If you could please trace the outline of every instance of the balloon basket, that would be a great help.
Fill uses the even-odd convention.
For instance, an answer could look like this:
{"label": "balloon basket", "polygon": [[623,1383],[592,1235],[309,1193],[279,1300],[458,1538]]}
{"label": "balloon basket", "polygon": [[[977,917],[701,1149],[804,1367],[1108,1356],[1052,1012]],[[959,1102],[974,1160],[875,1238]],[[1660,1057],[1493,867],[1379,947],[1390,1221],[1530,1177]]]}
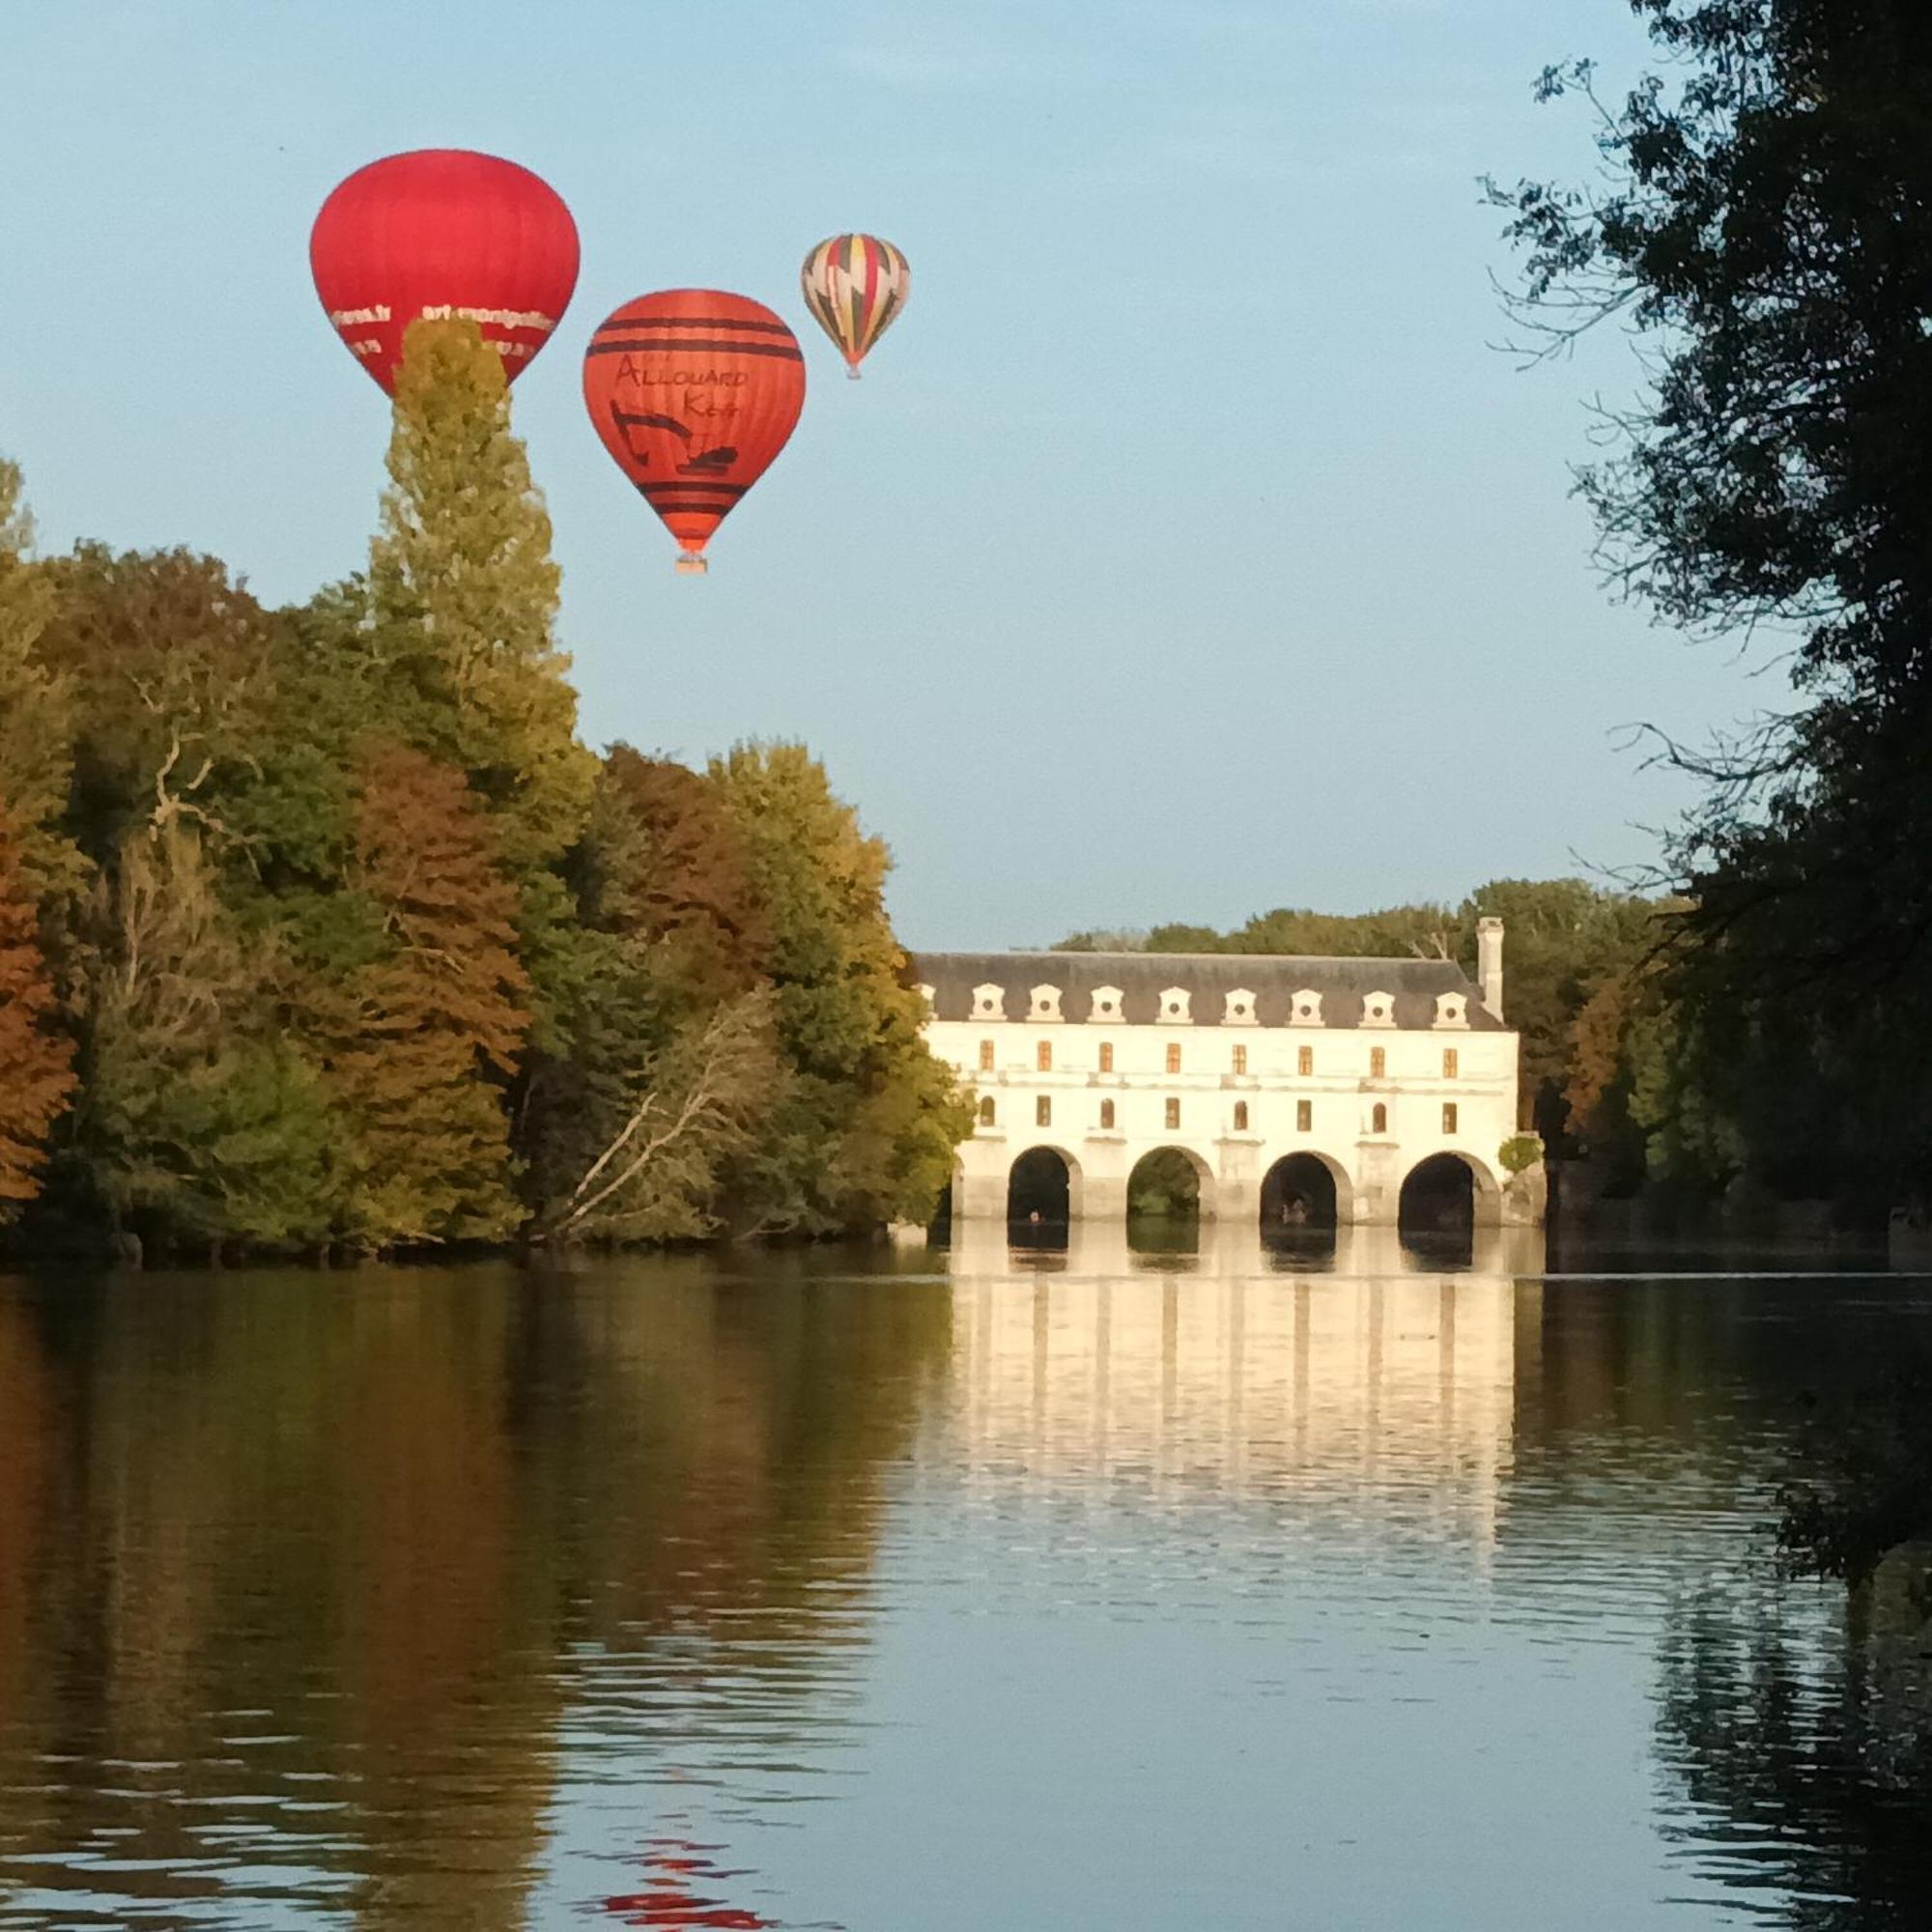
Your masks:
{"label": "balloon basket", "polygon": [[847,380],[855,382],[861,380],[861,370],[855,365],[848,365],[847,374]]}
{"label": "balloon basket", "polygon": [[675,573],[681,575],[702,576],[708,573],[708,561],[703,555],[687,554],[677,556],[674,565]]}

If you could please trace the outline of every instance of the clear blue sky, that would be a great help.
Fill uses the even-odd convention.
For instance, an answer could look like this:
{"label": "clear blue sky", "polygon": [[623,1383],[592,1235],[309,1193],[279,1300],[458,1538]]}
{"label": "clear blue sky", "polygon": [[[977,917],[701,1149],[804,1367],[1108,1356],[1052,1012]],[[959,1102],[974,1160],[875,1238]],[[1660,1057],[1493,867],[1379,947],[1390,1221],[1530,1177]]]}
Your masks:
{"label": "clear blue sky", "polygon": [[[1236,920],[1278,903],[1345,910],[1643,856],[1683,795],[1616,746],[1614,726],[1641,716],[1693,736],[1770,696],[1719,647],[1690,645],[1605,600],[1565,467],[1586,452],[1586,397],[1634,380],[1623,342],[1526,376],[1485,345],[1502,331],[1487,274],[1506,258],[1472,178],[1585,165],[1586,116],[1529,99],[1543,62],[1588,51],[1627,77],[1641,49],[1622,0],[948,0],[944,6],[752,0],[719,12],[621,1],[0,0],[8,65],[0,251],[0,446],[23,462],[44,544],[194,545],[227,557],[266,599],[294,599],[361,564],[380,489],[386,406],[325,325],[307,277],[306,232],[328,187],[361,162],[411,146],[475,146],[533,166],[571,203],[584,240],[583,278],[557,338],[517,386],[517,415],[554,515],[586,734],[696,758],[745,734],[804,737],[897,857],[892,905],[911,945],[1039,944],[1082,925]],[[891,237],[913,263],[913,303],[855,385],[810,334],[811,394],[793,443],[715,542],[709,579],[675,579],[670,541],[610,465],[582,416],[577,361],[591,327],[618,301],[666,285],[724,285],[771,301],[806,334],[795,266],[811,242],[846,226]]]}

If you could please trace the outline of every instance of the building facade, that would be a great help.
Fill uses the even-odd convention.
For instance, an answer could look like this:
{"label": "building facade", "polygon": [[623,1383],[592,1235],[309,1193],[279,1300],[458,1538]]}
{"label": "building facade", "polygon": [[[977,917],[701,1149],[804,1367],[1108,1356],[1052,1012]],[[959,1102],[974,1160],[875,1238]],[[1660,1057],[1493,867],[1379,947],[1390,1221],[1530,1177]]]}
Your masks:
{"label": "building facade", "polygon": [[1195,1170],[1202,1218],[1394,1225],[1421,1183],[1451,1179],[1462,1187],[1465,1213],[1479,1225],[1540,1220],[1541,1188],[1511,1183],[1500,1156],[1517,1130],[1519,1037],[1503,1021],[1502,925],[1481,922],[1478,984],[1450,960],[1225,954],[1088,953],[922,953],[912,961],[928,1008],[927,1043],[974,1095],[978,1123],[958,1153],[952,1206],[956,1219],[1007,1217],[1017,1164],[1051,1156],[1065,1167],[1065,1211],[1074,1219],[1124,1217],[1134,1169],[1150,1154],[1172,1149]]}

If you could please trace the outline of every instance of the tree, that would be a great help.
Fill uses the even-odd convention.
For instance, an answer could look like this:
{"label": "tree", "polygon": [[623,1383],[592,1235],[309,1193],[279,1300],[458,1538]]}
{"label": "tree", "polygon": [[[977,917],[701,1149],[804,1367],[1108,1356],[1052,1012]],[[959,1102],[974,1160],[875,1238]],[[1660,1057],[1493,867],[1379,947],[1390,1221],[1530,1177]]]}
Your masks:
{"label": "tree", "polygon": [[0,809],[0,1219],[37,1197],[48,1131],[67,1107],[74,1086],[72,1042],[56,1026],[54,990],[41,948],[33,883],[27,875],[22,842],[5,811]]}
{"label": "tree", "polygon": [[777,1035],[789,1076],[754,1151],[739,1165],[735,1183],[737,1222],[748,1229],[815,1234],[858,1230],[891,1219],[925,1220],[951,1169],[953,1149],[971,1127],[971,1113],[950,1073],[924,1047],[923,1005],[884,910],[882,888],[890,860],[882,842],[862,833],[852,810],[833,795],[822,767],[798,744],[744,744],[711,762],[710,771],[743,852],[755,896],[772,925],[769,958]]}
{"label": "tree", "polygon": [[[696,1115],[677,1138],[680,1180],[669,1183],[670,1162],[654,1156],[655,1174],[593,1213],[584,1208],[584,1179],[613,1146],[656,1119],[660,1085],[679,1086],[689,1069],[720,1062],[730,1078],[693,1077],[708,1094],[755,1092],[762,1105],[774,1103],[783,1080],[771,1047],[768,1001],[758,1006],[762,1020],[727,1031],[722,1060],[712,1023],[760,989],[769,933],[716,785],[688,768],[616,746],[604,760],[584,838],[566,871],[573,891],[571,972],[557,977],[557,1046],[532,1054],[518,1115],[518,1139],[530,1170],[529,1195],[542,1224],[559,1234],[633,1238],[703,1233],[712,1218],[727,1154],[739,1152],[740,1101]],[[754,1075],[754,1040],[766,1049]]]}
{"label": "tree", "polygon": [[656,1240],[700,1238],[719,1227],[717,1204],[725,1164],[753,1145],[763,1109],[779,1083],[768,994],[761,990],[720,1005],[699,1026],[688,1021],[674,1032],[666,1050],[641,1062],[629,1083],[635,1105],[549,1218],[548,1236]]}
{"label": "tree", "polygon": [[384,724],[399,739],[467,774],[472,794],[492,812],[503,863],[519,880],[561,858],[582,832],[595,777],[595,760],[575,738],[576,699],[553,634],[561,580],[551,554],[551,523],[510,422],[509,395],[500,358],[469,322],[416,323],[410,327],[395,387],[395,415],[381,529],[370,554],[367,651],[389,710]]}
{"label": "tree", "polygon": [[369,957],[348,979],[335,1020],[327,1072],[347,1141],[339,1213],[343,1234],[363,1249],[506,1238],[524,1219],[514,1192],[503,1091],[527,1030],[526,980],[514,951],[516,895],[497,865],[491,828],[462,777],[417,752],[392,745],[372,752],[363,762],[349,884],[374,921]]}
{"label": "tree", "polygon": [[[1932,495],[1923,461],[1932,420],[1932,14],[1913,0],[1632,0],[1675,73],[1643,79],[1618,109],[1598,103],[1602,179],[1587,188],[1533,181],[1492,191],[1526,262],[1516,312],[1548,350],[1616,315],[1649,350],[1642,400],[1603,424],[1608,452],[1581,474],[1612,582],[1668,620],[1718,633],[1792,636],[1795,709],[1706,751],[1665,750],[1708,785],[1666,859],[1688,897],[1676,920],[1677,997],[1808,1073],[1834,1122],[1872,1122],[1881,1093],[1880,1173],[1900,1189],[1918,1188],[1932,1163],[1932,1123],[1921,1096],[1888,1076],[1922,1051],[1929,1030],[1904,1001],[1882,1036],[1858,1018],[1921,978],[1932,925]],[[1546,71],[1545,97],[1594,90],[1588,62]],[[1810,1040],[1787,1056],[1777,1008],[1805,1005]],[[1742,1119],[1754,1149],[1777,1116]]]}
{"label": "tree", "polygon": [[273,1023],[278,960],[272,942],[244,934],[221,902],[199,826],[175,818],[130,835],[97,885],[87,918],[87,1075],[78,1122],[88,1188],[119,1228],[149,1243],[283,1248],[319,1241],[328,1226],[332,1132],[317,1070]]}
{"label": "tree", "polygon": [[54,585],[47,568],[28,561],[33,526],[22,503],[20,471],[14,463],[0,457],[0,689],[7,696],[0,710],[0,796],[12,817],[19,866],[40,895],[77,888],[82,872],[77,852],[60,828],[69,804],[72,760],[71,683],[48,665],[39,647],[54,604]]}

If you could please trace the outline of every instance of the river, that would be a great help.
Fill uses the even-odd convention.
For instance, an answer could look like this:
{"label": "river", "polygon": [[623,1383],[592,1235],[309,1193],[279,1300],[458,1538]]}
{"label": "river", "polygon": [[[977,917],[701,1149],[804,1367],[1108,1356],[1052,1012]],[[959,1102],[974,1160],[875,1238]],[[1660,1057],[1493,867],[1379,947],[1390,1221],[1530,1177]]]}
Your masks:
{"label": "river", "polygon": [[1932,1280],[1794,1263],[1719,1272],[1690,1257],[1549,1274],[1525,1243],[1419,1256],[1378,1235],[1285,1254],[1212,1230],[1200,1253],[1136,1253],[1100,1230],[1037,1254],[974,1228],[960,1250],[583,1261],[539,1272],[505,1265],[0,1281],[0,1926],[843,1928],[847,1932],[1217,1928],[1603,1932],[1727,1926],[1919,1927],[1932,1923],[1932,1832],[1873,1763],[1914,1685],[1868,1670],[1833,1590],[1776,1583],[1761,1533],[1807,1393],[1845,1387],[1932,1337]]}

